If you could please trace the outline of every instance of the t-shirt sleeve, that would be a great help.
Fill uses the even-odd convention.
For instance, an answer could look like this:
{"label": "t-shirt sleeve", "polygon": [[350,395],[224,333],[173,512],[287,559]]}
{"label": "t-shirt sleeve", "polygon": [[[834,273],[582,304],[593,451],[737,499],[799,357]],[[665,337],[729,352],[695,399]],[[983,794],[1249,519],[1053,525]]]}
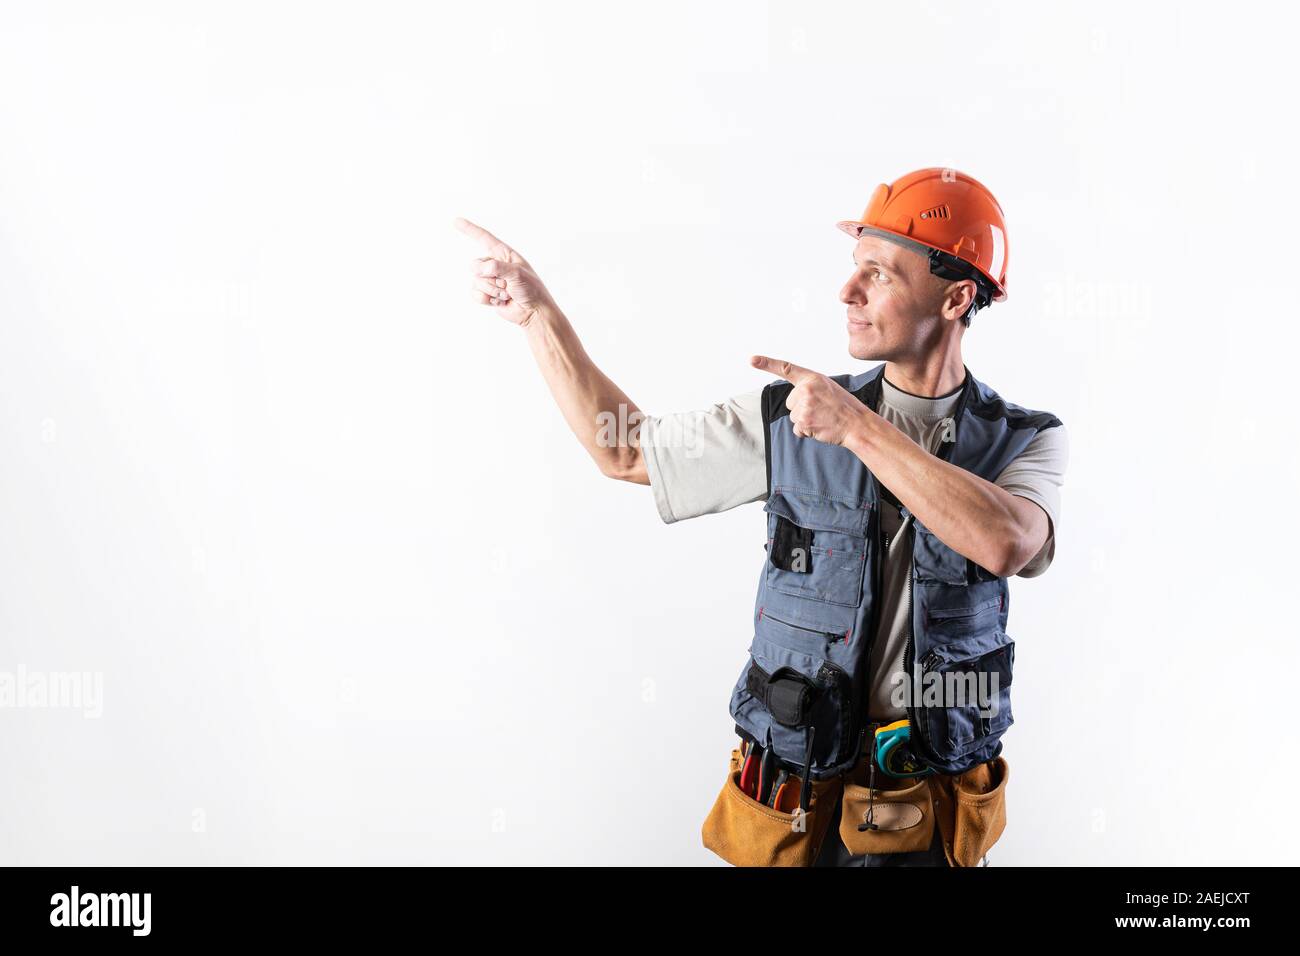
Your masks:
{"label": "t-shirt sleeve", "polygon": [[1018,572],[1017,576],[1030,577],[1041,575],[1054,559],[1055,533],[1060,513],[1060,492],[1068,462],[1068,435],[1063,424],[1040,431],[1017,457],[1011,461],[996,480],[995,484],[1013,494],[1030,500],[1041,506],[1048,516],[1049,525],[1047,538],[1037,554]]}
{"label": "t-shirt sleeve", "polygon": [[644,417],[638,434],[655,503],[662,520],[666,523],[728,510],[739,505],[767,498],[767,482],[760,388],[699,410]]}

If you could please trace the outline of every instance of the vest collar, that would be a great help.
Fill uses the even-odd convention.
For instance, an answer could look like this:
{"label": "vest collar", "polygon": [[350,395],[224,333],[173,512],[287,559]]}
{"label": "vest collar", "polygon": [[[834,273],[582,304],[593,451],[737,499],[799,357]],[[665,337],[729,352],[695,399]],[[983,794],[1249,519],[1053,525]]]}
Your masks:
{"label": "vest collar", "polygon": [[[977,390],[978,384],[969,370],[963,363],[965,377],[960,396],[953,412],[954,428],[952,441],[943,443],[937,456],[942,460],[951,462],[954,450],[961,438],[961,425],[965,416],[965,412]],[[853,394],[874,412],[879,412],[881,395],[883,388],[885,362],[868,372],[869,377]]]}

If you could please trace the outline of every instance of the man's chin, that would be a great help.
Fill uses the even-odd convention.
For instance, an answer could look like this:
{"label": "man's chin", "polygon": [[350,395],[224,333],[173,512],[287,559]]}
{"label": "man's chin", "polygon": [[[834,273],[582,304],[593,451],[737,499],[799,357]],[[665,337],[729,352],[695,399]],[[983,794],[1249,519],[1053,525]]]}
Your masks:
{"label": "man's chin", "polygon": [[863,341],[867,336],[859,334],[849,334],[848,351],[851,357],[864,361],[877,360],[885,357],[880,353],[879,343]]}

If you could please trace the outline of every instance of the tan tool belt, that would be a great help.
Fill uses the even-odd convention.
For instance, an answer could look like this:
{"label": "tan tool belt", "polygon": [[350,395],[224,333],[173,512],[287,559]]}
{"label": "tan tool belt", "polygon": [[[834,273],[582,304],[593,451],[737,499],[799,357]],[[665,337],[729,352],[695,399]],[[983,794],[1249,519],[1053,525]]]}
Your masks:
{"label": "tan tool belt", "polygon": [[1009,766],[1004,756],[1000,755],[959,775],[932,775],[929,779],[949,865],[964,867],[977,866],[986,853],[1002,835],[1006,824],[1006,788],[1009,777]]}
{"label": "tan tool belt", "polygon": [[[735,866],[812,866],[827,834],[837,799],[843,797],[838,834],[851,855],[912,852],[928,849],[938,824],[949,865],[963,867],[977,866],[1005,829],[1005,795],[1010,770],[1002,755],[958,775],[935,774],[914,780],[883,777],[887,789],[877,786],[873,794],[867,783],[869,766],[865,755],[852,772],[814,784],[807,814],[781,812],[760,803],[740,790],[741,750],[733,749],[726,781],[702,827],[703,845]],[[870,808],[874,829],[859,830]],[[882,774],[877,769],[875,783],[882,783]]]}
{"label": "tan tool belt", "polygon": [[812,783],[812,792],[807,812],[781,812],[759,802],[741,790],[740,783],[742,761],[740,747],[733,749],[726,781],[702,827],[703,845],[734,866],[812,866],[826,833],[843,781],[838,777]]}

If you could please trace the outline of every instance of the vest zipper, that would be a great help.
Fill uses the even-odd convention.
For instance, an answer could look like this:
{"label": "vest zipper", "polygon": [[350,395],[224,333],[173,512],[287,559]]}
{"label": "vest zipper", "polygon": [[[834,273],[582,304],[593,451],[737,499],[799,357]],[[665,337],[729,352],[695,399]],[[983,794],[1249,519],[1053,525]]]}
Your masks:
{"label": "vest zipper", "polygon": [[[912,587],[914,571],[914,553],[909,558],[909,567],[906,580],[906,616],[908,631],[904,654],[904,670],[910,688],[909,703],[906,708],[910,729],[909,737],[914,741],[912,749],[924,758],[934,757],[934,753],[929,744],[928,736],[917,717],[919,710],[912,699],[916,688],[913,671],[916,663],[912,660],[914,652],[914,626],[912,610]],[[913,543],[916,534],[913,529]]]}
{"label": "vest zipper", "polygon": [[[912,663],[914,631],[912,617],[912,581],[914,555],[909,558],[909,565],[906,581],[906,618],[908,625],[908,633],[905,645],[904,656],[904,668],[906,676],[914,692],[915,686],[912,673],[914,664]],[[907,709],[910,727],[919,736],[920,730],[909,694],[909,703]]]}
{"label": "vest zipper", "polygon": [[[936,455],[940,460],[951,463],[956,449],[959,429],[969,403],[971,394],[974,389],[973,380],[968,369],[962,364],[965,375],[961,395],[953,415],[953,433],[951,441],[942,443]],[[922,759],[923,763],[940,762],[930,743],[926,730],[917,719],[918,709],[912,699],[907,707],[911,738],[914,742],[912,748]],[[913,529],[913,554],[909,560],[909,568],[907,581],[908,633],[904,656],[904,670],[914,692],[915,684],[913,677],[914,663],[911,659],[913,654],[914,625],[912,611],[912,579],[915,572],[914,562],[916,534]]]}
{"label": "vest zipper", "polygon": [[844,633],[836,633],[807,627],[777,618],[769,612],[762,608],[762,615],[784,625],[795,629],[822,636],[828,638],[832,643],[846,640],[848,636]]}
{"label": "vest zipper", "polygon": [[[876,487],[873,519],[875,526],[875,541],[877,548],[875,563],[871,614],[867,629],[866,646],[862,653],[860,672],[862,679],[862,699],[850,701],[853,719],[860,724],[854,761],[854,767],[864,753],[868,753],[869,760],[874,760],[874,739],[871,744],[871,753],[866,750],[866,736],[871,722],[866,711],[866,690],[871,678],[871,658],[878,631],[883,579],[884,552],[888,547],[888,535],[884,534],[881,525],[879,484],[873,477]],[[854,684],[850,680],[850,689]]]}

